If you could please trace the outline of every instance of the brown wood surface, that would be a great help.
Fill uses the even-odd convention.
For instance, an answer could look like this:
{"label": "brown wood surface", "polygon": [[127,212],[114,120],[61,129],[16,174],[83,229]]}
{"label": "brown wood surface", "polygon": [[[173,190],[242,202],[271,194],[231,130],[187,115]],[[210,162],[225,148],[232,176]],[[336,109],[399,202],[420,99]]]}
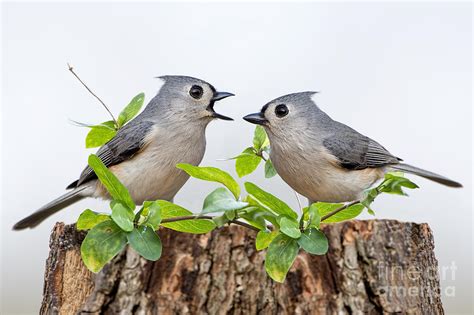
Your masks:
{"label": "brown wood surface", "polygon": [[91,274],[82,263],[79,250],[84,234],[75,230],[73,225],[56,224],[51,236],[49,257],[46,266],[44,296],[41,310],[43,314],[287,314],[443,314],[433,239],[430,228],[425,224],[404,223],[390,220],[349,221],[325,226],[324,231],[330,241],[330,252],[324,256],[312,256],[301,251],[283,284],[273,282],[266,274],[264,268],[264,253],[256,251],[254,246],[255,232],[239,226],[225,227],[204,235],[193,235],[162,229],[159,233],[163,243],[163,255],[158,262],[150,262],[142,259],[130,248],[122,252],[98,274]]}

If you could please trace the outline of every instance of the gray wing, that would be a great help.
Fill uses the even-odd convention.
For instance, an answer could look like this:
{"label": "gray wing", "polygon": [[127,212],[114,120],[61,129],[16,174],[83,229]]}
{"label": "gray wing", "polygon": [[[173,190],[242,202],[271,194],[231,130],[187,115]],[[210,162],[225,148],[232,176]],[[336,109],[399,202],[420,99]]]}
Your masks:
{"label": "gray wing", "polygon": [[323,140],[324,147],[330,151],[333,155],[337,157],[342,167],[352,170],[359,170],[367,168],[373,168],[382,167],[387,165],[398,164],[401,160],[393,155],[377,142],[351,129],[350,131],[346,131],[332,135]]}
{"label": "gray wing", "polygon": [[[132,158],[145,144],[144,140],[146,136],[152,128],[153,122],[145,121],[134,123],[133,121],[119,130],[115,137],[113,138],[99,149],[96,154],[107,167],[115,165]],[[97,177],[93,170],[88,165],[81,174],[79,179],[68,186],[67,189],[75,188]]]}

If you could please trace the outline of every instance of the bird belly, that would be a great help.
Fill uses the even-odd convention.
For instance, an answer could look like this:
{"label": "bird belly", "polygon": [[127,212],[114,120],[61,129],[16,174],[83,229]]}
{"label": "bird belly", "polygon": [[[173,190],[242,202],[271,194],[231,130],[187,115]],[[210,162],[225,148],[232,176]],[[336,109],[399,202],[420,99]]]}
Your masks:
{"label": "bird belly", "polygon": [[313,202],[317,201],[334,203],[351,201],[361,199],[364,191],[369,188],[384,175],[384,169],[380,168],[369,168],[361,170],[348,170],[341,167],[329,157],[319,156],[319,159],[292,159],[294,160],[285,159],[285,163],[281,163],[281,159],[277,156],[274,156],[274,165],[278,173],[287,184],[300,194],[306,197]]}
{"label": "bird belly", "polygon": [[[109,168],[128,189],[132,198],[136,204],[141,204],[145,201],[161,199],[171,201],[179,190],[189,178],[185,172],[175,167],[177,163],[187,163],[197,165],[201,162],[204,154],[204,148],[191,148],[188,144],[187,148],[179,147],[172,148],[176,151],[171,154],[164,152],[158,148],[148,148],[131,159]],[[96,195],[107,199],[110,198],[103,187],[99,187]]]}

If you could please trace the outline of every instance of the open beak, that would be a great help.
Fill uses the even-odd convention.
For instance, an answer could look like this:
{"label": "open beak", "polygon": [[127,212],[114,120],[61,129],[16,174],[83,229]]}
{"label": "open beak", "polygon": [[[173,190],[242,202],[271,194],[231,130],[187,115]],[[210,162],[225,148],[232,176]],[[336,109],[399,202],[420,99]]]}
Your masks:
{"label": "open beak", "polygon": [[260,111],[259,113],[255,113],[244,116],[243,119],[251,123],[259,125],[263,125],[267,123],[268,121],[263,115]]}
{"label": "open beak", "polygon": [[225,92],[215,92],[210,105],[209,104],[208,111],[212,113],[211,114],[213,118],[217,118],[219,119],[232,121],[233,119],[229,117],[222,115],[214,111],[214,103],[221,100],[234,95],[233,93]]}

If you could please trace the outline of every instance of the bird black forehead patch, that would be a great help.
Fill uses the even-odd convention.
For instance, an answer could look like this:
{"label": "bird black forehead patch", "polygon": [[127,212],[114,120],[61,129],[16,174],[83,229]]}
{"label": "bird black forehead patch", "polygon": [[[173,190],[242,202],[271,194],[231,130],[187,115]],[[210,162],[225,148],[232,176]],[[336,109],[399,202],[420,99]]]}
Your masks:
{"label": "bird black forehead patch", "polygon": [[261,112],[263,115],[269,106],[269,103],[268,103],[262,107]]}

